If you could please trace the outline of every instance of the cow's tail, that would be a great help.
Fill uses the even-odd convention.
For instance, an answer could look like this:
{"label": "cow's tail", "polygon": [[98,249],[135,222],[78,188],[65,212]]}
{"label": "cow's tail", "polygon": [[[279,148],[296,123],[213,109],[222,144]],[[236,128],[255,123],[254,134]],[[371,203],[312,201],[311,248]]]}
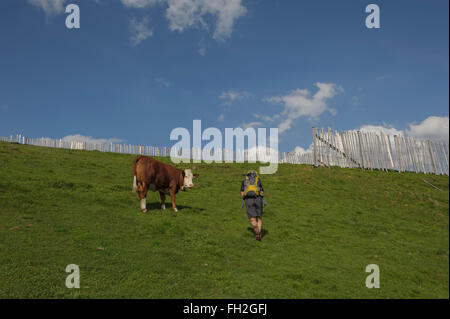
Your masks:
{"label": "cow's tail", "polygon": [[133,185],[132,190],[133,192],[137,192],[137,178],[135,175],[133,178]]}
{"label": "cow's tail", "polygon": [[136,170],[137,163],[140,158],[140,156],[139,156],[135,158],[132,164],[133,183],[132,191],[135,192],[137,191],[137,168]]}

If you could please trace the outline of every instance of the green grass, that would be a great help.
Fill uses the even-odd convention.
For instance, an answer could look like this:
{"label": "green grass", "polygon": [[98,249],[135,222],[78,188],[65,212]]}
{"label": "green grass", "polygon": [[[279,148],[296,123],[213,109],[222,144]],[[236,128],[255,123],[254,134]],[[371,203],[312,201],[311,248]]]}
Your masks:
{"label": "green grass", "polygon": [[[255,241],[244,209],[240,209],[239,187],[243,172],[251,168],[258,168],[260,164],[180,164],[180,168],[198,166],[194,171],[200,174],[194,189],[177,194],[178,213],[160,210],[156,193],[150,192],[147,201],[150,209],[148,214],[140,213],[138,196],[132,192],[131,164],[133,155],[68,150],[29,146],[0,142],[0,298],[449,298],[449,208],[448,177],[408,173],[369,171],[338,168],[313,168],[307,165],[280,165],[277,174],[261,176],[268,205],[264,211],[263,228],[266,233],[261,242]],[[81,289],[67,289],[65,285],[67,264],[79,264],[81,275]],[[380,289],[365,288],[365,266],[376,263],[380,268]],[[423,178],[443,191],[430,187]]]}

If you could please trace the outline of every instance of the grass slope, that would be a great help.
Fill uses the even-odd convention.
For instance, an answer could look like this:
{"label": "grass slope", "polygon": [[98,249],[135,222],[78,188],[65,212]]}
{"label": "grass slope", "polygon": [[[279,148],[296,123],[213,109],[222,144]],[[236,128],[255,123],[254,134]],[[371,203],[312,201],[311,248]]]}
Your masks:
{"label": "grass slope", "polygon": [[[0,298],[374,298],[449,298],[449,206],[448,177],[406,173],[367,171],[337,168],[314,168],[306,165],[280,165],[277,174],[261,176],[269,204],[265,209],[263,227],[266,233],[261,243],[254,240],[244,209],[240,209],[239,187],[243,172],[259,165],[245,164],[195,164],[200,175],[194,190],[179,193],[177,197],[179,213],[159,210],[156,193],[148,193],[149,214],[141,214],[137,195],[131,192],[132,180],[130,167],[133,155],[55,149],[5,143],[0,144]],[[79,264],[81,275],[81,289],[67,289],[65,285],[67,264]],[[380,289],[365,288],[365,266],[373,263],[380,266]],[[440,188],[435,189],[423,182],[423,178]],[[183,164],[177,166],[183,168],[193,165]]]}

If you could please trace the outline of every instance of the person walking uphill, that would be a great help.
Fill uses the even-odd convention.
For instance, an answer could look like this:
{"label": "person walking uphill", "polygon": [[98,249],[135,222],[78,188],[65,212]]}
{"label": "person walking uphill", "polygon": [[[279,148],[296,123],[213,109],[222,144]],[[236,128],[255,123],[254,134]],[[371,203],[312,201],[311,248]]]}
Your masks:
{"label": "person walking uphill", "polygon": [[240,194],[243,199],[245,203],[246,208],[248,217],[249,218],[253,228],[256,240],[260,241],[261,239],[262,222],[263,204],[263,200],[262,196],[264,192],[260,178],[256,171],[250,171],[246,174],[244,174],[245,178],[241,184],[241,190]]}

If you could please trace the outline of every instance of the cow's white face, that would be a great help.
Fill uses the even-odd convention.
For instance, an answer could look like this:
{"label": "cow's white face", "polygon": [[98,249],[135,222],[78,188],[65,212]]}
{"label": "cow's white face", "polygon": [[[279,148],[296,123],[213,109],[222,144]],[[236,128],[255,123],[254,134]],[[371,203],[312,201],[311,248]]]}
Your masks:
{"label": "cow's white face", "polygon": [[185,175],[184,180],[184,187],[187,188],[192,188],[194,186],[193,182],[193,178],[195,178],[199,175],[195,174],[195,177],[194,175],[190,169],[185,169],[187,170],[184,170]]}

